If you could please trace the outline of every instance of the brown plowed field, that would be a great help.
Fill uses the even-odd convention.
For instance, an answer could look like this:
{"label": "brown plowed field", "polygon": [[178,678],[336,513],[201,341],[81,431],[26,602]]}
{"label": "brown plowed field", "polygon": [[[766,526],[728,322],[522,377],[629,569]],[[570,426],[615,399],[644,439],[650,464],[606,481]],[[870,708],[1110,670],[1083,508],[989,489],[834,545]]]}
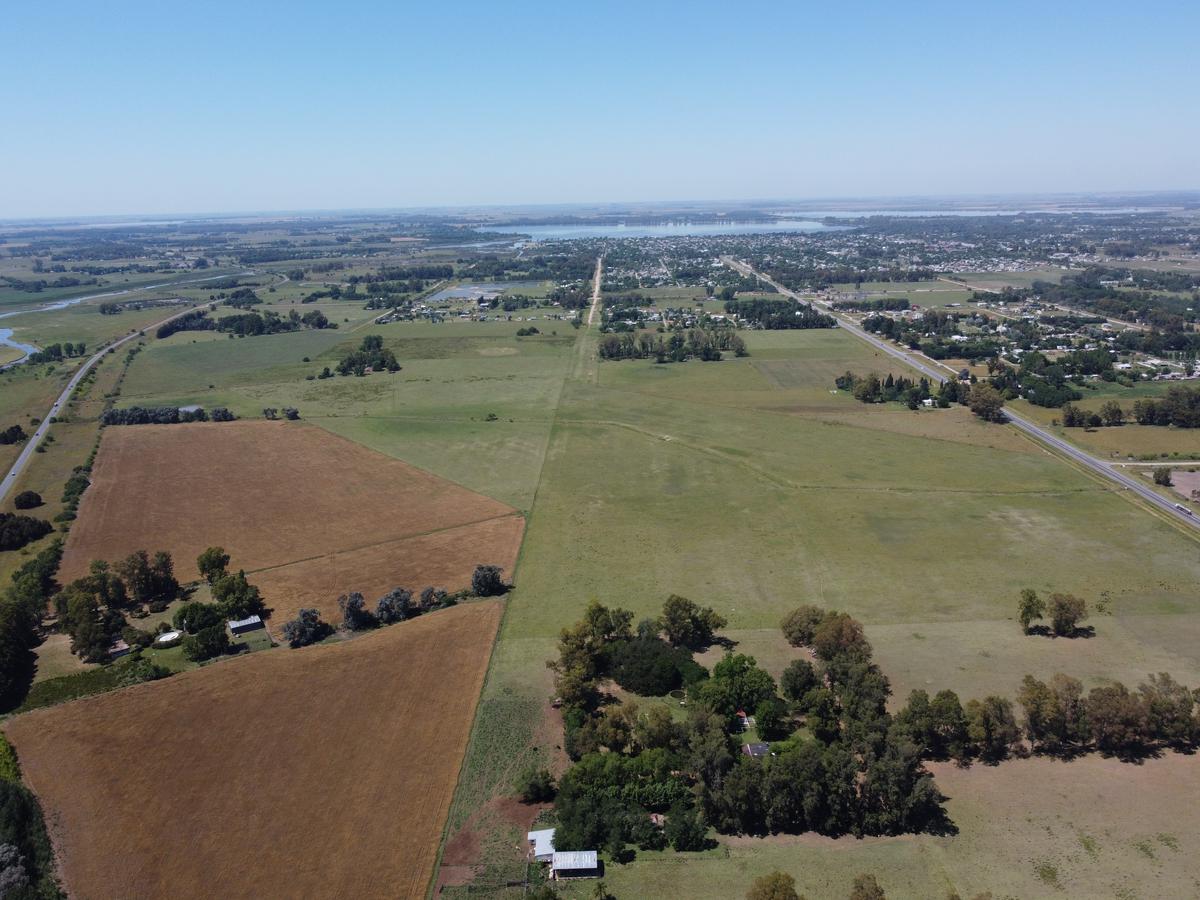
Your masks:
{"label": "brown plowed field", "polygon": [[232,555],[231,568],[244,568],[274,611],[275,628],[302,606],[316,606],[330,621],[337,621],[336,596],[351,590],[361,590],[370,600],[397,585],[416,591],[427,585],[456,589],[466,586],[476,564],[494,564],[512,570],[525,522],[511,507],[313,426],[282,422],[248,422],[106,428],[89,487],[68,538],[60,576],[66,581],[84,575],[92,559],[116,560],[138,549],[171,551],[181,581],[198,578],[194,558],[209,545],[221,545]]}
{"label": "brown plowed field", "polygon": [[26,781],[42,801],[71,895],[90,899],[139,897],[206,898],[421,897],[428,883],[500,617],[501,603],[489,601],[460,606],[340,643],[303,649],[260,652],[165,680],[25,714],[6,722],[5,731],[17,749]]}
{"label": "brown plowed field", "polygon": [[314,559],[256,572],[250,578],[262,591],[272,609],[272,624],[276,629],[303,607],[316,607],[336,622],[339,616],[335,598],[349,589],[363,592],[371,608],[377,598],[395,586],[405,586],[415,593],[425,586],[456,588],[468,586],[476,564],[482,563],[499,564],[510,570],[520,546],[525,521],[519,516],[508,515],[492,519],[359,549],[328,554]]}

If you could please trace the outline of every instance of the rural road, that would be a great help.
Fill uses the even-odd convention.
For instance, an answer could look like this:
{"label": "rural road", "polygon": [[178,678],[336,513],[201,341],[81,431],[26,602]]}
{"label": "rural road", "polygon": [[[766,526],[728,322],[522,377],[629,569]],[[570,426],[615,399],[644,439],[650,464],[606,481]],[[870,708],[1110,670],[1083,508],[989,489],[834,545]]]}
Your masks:
{"label": "rural road", "polygon": [[593,325],[601,304],[601,292],[603,261],[604,256],[599,256],[597,262],[593,287],[592,304],[589,310],[587,325],[590,329]]}
{"label": "rural road", "polygon": [[[1163,497],[1142,482],[1118,470],[1110,464],[1078,448],[1012,411],[1005,409],[1005,414],[1009,422],[1032,437],[1076,463],[1134,493],[1153,507],[1194,529],[1200,530],[1200,519],[1174,505],[1170,499]],[[938,384],[947,380],[948,375],[933,365],[925,363],[888,342],[869,333],[842,315],[829,310],[845,330],[875,347],[904,362]],[[798,301],[802,299],[798,294],[783,287],[745,263],[727,258],[728,265],[745,274],[754,276],[771,285],[782,294]]]}
{"label": "rural road", "polygon": [[76,372],[50,408],[3,480],[0,484],[0,504],[2,504],[29,462],[51,425],[51,418],[58,415],[79,383],[98,362],[109,352],[140,336],[144,332],[172,321],[194,310],[196,306],[188,306],[187,308],[153,324],[132,332],[103,347],[92,355]]}

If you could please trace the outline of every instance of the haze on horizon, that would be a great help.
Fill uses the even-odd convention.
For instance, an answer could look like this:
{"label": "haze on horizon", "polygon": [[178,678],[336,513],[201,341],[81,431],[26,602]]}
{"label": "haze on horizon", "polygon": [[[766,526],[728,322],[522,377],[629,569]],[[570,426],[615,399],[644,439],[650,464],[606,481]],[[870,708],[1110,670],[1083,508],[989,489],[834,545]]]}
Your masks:
{"label": "haze on horizon", "polygon": [[138,2],[60,4],[52,18],[30,4],[6,10],[4,140],[0,142],[0,218],[642,201],[671,198],[707,199],[933,196],[1177,190],[1200,188],[1200,123],[1195,114],[1200,65],[1188,42],[1200,29],[1200,6],[1183,2],[1149,3],[1133,14],[1115,3],[1011,4],[981,10],[961,4],[885,5],[829,8],[818,4],[610,3],[600,8],[544,3],[421,5],[300,3],[272,10],[219,1],[196,10]]}

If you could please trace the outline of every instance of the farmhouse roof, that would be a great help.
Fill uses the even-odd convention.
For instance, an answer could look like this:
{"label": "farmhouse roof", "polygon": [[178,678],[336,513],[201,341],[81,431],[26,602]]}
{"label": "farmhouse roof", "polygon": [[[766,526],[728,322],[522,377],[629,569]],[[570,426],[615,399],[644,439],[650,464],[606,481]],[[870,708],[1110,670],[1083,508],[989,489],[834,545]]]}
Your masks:
{"label": "farmhouse roof", "polygon": [[262,624],[261,618],[257,615],[251,615],[243,619],[237,620],[228,620],[228,625],[231,630],[235,631],[240,628],[258,627]]}
{"label": "farmhouse roof", "polygon": [[530,831],[527,836],[528,841],[532,844],[535,858],[551,858],[555,854],[554,843],[555,828],[540,830]]}
{"label": "farmhouse roof", "polygon": [[588,870],[596,869],[598,865],[597,851],[567,851],[565,852],[554,852],[552,860],[552,868],[557,871]]}

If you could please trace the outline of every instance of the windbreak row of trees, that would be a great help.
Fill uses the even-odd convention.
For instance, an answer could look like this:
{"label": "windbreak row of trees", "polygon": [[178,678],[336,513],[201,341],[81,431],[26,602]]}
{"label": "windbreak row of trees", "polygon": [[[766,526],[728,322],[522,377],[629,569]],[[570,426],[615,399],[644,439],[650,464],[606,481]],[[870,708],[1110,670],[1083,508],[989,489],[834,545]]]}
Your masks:
{"label": "windbreak row of trees", "polygon": [[107,426],[154,424],[174,424],[211,421],[216,422],[234,421],[237,417],[225,407],[216,407],[206,412],[203,408],[193,409],[181,409],[177,407],[143,407],[135,406],[122,409],[112,408],[101,414],[101,424]]}
{"label": "windbreak row of trees", "polygon": [[674,332],[667,336],[656,333],[641,333],[636,335],[632,332],[602,335],[599,342],[599,354],[601,359],[635,359],[654,358],[657,363],[681,362],[691,358],[696,358],[707,361],[719,361],[722,357],[722,351],[732,351],[738,358],[749,355],[744,341],[734,329],[726,327],[690,329],[686,332]]}
{"label": "windbreak row of trees", "polygon": [[27,358],[27,362],[35,364],[59,362],[65,359],[83,357],[86,353],[86,345],[82,342],[74,343],[70,342],[60,343],[56,342],[30,354]]}

